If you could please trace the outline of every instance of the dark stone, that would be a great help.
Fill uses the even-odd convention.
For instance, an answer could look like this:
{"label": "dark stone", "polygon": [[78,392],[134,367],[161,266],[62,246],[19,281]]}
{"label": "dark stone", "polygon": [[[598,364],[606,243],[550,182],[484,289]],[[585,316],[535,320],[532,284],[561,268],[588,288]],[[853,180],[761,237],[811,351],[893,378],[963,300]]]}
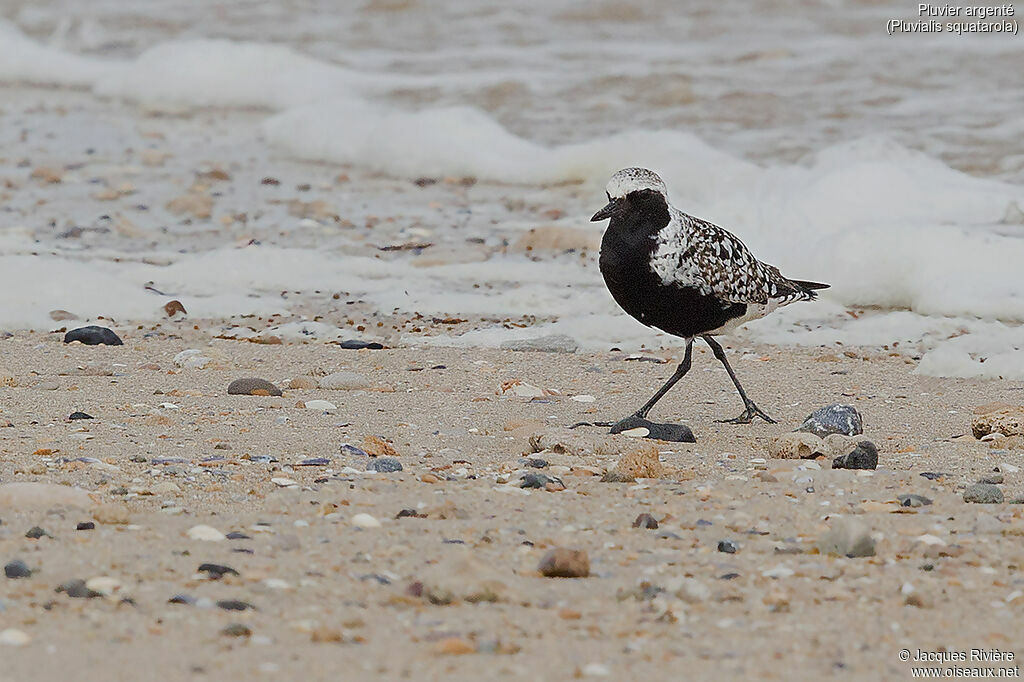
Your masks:
{"label": "dark stone", "polygon": [[834,433],[850,436],[858,435],[863,433],[863,422],[860,414],[853,406],[841,404],[832,404],[816,410],[807,416],[802,424],[795,430],[811,433],[822,438]]}
{"label": "dark stone", "polygon": [[525,466],[533,468],[546,468],[549,466],[547,461],[539,458],[527,458],[525,461]]}
{"label": "dark stone", "polygon": [[354,350],[364,349],[379,350],[384,348],[384,346],[377,342],[368,342],[357,340],[348,340],[340,342],[339,347],[345,349],[356,349]]}
{"label": "dark stone", "polygon": [[94,417],[86,413],[79,411],[77,411],[70,414],[68,418],[70,420],[81,420],[94,419]]}
{"label": "dark stone", "polygon": [[328,466],[332,461],[328,458],[322,457],[314,458],[305,459],[295,465],[296,466]]}
{"label": "dark stone", "polygon": [[680,535],[668,530],[660,530],[656,536],[659,539],[680,540],[684,539]]}
{"label": "dark stone", "polygon": [[85,522],[81,522],[77,523],[76,528],[77,531],[91,530],[95,529],[95,523],[91,521],[87,521]]}
{"label": "dark stone", "polygon": [[918,507],[930,505],[932,504],[932,500],[923,496],[915,494],[899,494],[897,498],[901,506],[908,507]]}
{"label": "dark stone", "polygon": [[365,457],[369,457],[368,453],[357,447],[346,443],[340,446],[340,450],[341,454],[346,455],[360,456]]}
{"label": "dark stone", "polygon": [[4,565],[4,572],[6,577],[10,579],[28,578],[32,575],[32,571],[21,559],[16,559]]}
{"label": "dark stone", "polygon": [[245,625],[238,623],[232,623],[223,628],[220,632],[223,636],[240,637],[248,637],[252,635],[252,629]]}
{"label": "dark stone", "polygon": [[367,464],[366,470],[384,473],[390,473],[402,471],[403,467],[400,461],[394,457],[376,457],[371,459]]}
{"label": "dark stone", "polygon": [[37,526],[30,528],[26,533],[24,537],[31,539],[38,539],[45,536],[48,537],[52,537],[49,533],[42,528]]}
{"label": "dark stone", "polygon": [[123,341],[111,329],[92,325],[70,330],[65,334],[64,343],[70,343],[74,341],[78,341],[86,345],[123,345]]}
{"label": "dark stone", "polygon": [[202,563],[197,570],[201,573],[207,573],[211,579],[217,580],[226,575],[233,575],[238,576],[239,574],[236,570],[228,566],[209,563]]}
{"label": "dark stone", "polygon": [[732,540],[720,540],[718,543],[717,548],[719,552],[734,554],[738,551],[738,545]]}
{"label": "dark stone", "polygon": [[216,602],[217,607],[225,610],[236,611],[242,611],[256,608],[254,606],[246,602],[238,600],[220,600]]}
{"label": "dark stone", "polygon": [[651,515],[647,513],[640,513],[632,523],[633,528],[653,529],[657,529],[659,525],[658,521]]}
{"label": "dark stone", "polygon": [[191,606],[197,602],[196,598],[190,595],[184,594],[178,594],[171,597],[168,601],[168,603],[177,604],[181,604]]}
{"label": "dark stone", "polygon": [[399,511],[395,518],[397,519],[409,517],[414,518],[425,518],[426,515],[422,515],[417,512],[417,510],[409,508],[407,508]]}
{"label": "dark stone", "polygon": [[97,592],[86,587],[85,581],[80,579],[75,579],[65,583],[56,588],[57,593],[64,592],[68,597],[75,598],[94,598],[102,596],[101,593]]}
{"label": "dark stone", "polygon": [[649,432],[644,438],[671,442],[680,442],[695,443],[696,439],[690,428],[684,424],[677,424],[655,423],[637,416],[631,415],[612,425],[610,433],[615,434],[641,427],[646,428]]}
{"label": "dark stone", "polygon": [[251,537],[241,532],[235,531],[227,533],[225,537],[230,540],[246,540],[251,539]]}
{"label": "dark stone", "polygon": [[849,453],[836,458],[832,464],[832,469],[868,469],[873,470],[877,468],[878,458],[878,452],[876,446],[869,441],[862,441],[857,444],[855,449]]}
{"label": "dark stone", "polygon": [[228,387],[226,392],[230,395],[257,395],[257,392],[265,392],[271,396],[282,396],[282,390],[272,383],[263,379],[250,377],[233,380]]}
{"label": "dark stone", "polygon": [[729,572],[719,576],[719,579],[726,580],[732,580],[740,577],[740,574],[736,572]]}
{"label": "dark stone", "polygon": [[543,489],[548,483],[553,483],[565,487],[561,480],[556,477],[550,477],[543,474],[530,472],[523,475],[521,479],[520,488],[538,488]]}
{"label": "dark stone", "polygon": [[921,472],[919,475],[929,480],[937,480],[949,476],[949,473],[939,472]]}

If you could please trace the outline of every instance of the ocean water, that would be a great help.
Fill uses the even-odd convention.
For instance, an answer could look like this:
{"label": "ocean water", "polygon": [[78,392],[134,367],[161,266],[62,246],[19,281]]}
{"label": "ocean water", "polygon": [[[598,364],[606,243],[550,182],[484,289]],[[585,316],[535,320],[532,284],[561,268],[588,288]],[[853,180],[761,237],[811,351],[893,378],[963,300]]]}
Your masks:
{"label": "ocean water", "polygon": [[922,374],[1024,378],[1024,86],[1019,77],[1021,38],[1003,34],[887,34],[889,19],[916,20],[916,2],[775,0],[756,4],[729,0],[578,3],[562,0],[498,4],[463,0],[362,0],[344,4],[310,1],[207,3],[161,0],[34,3],[0,0],[0,328],[54,328],[52,309],[135,324],[162,318],[161,304],[173,295],[197,318],[235,318],[243,327],[260,315],[285,324],[320,315],[328,330],[344,326],[345,304],[373,312],[472,317],[474,325],[427,338],[394,332],[407,343],[495,344],[507,339],[555,332],[571,334],[587,348],[673,346],[676,342],[621,315],[603,288],[593,252],[526,252],[516,247],[529,229],[564,230],[587,241],[601,230],[587,219],[602,204],[604,181],[618,167],[643,164],[662,173],[676,206],[729,227],[761,257],[794,277],[827,281],[834,286],[814,305],[794,305],[741,331],[743,338],[782,344],[889,346],[919,357]]}

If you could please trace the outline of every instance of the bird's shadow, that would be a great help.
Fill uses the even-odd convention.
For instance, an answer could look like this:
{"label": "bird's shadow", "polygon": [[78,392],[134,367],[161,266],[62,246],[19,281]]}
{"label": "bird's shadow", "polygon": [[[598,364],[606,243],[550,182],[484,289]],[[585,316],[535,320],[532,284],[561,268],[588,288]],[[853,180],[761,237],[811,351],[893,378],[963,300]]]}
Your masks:
{"label": "bird's shadow", "polygon": [[616,434],[639,428],[645,428],[649,432],[643,437],[651,439],[672,442],[696,443],[696,439],[690,427],[684,424],[657,423],[635,415],[631,415],[617,422],[579,422],[568,428],[574,429],[583,426],[610,427],[609,433]]}

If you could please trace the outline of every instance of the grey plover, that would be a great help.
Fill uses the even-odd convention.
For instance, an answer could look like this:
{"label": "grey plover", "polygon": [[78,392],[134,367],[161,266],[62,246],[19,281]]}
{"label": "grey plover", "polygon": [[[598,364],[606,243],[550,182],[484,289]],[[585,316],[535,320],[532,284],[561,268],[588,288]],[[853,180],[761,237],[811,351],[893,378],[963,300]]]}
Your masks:
{"label": "grey plover", "polygon": [[611,219],[602,239],[599,266],[607,286],[617,303],[631,316],[646,325],[685,339],[684,358],[672,376],[636,413],[612,426],[613,433],[645,419],[650,410],[690,369],[693,340],[701,336],[725,368],[744,403],[743,413],[727,422],[750,423],[755,416],[774,423],[746,394],[714,336],[726,333],[747,322],[762,317],[789,303],[816,299],[815,290],[827,288],[827,284],[786,278],[777,268],[757,260],[741,240],[723,228],[680,211],[668,203],[666,185],[656,173],[642,168],[626,168],[615,173],[605,187],[609,203],[592,217],[592,221]]}

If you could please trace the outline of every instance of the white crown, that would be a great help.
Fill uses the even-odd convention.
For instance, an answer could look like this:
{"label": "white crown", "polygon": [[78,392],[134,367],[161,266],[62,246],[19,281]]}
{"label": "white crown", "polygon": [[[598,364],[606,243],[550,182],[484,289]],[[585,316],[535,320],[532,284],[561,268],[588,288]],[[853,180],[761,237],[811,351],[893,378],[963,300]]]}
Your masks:
{"label": "white crown", "polygon": [[636,167],[621,169],[613,175],[606,186],[607,193],[613,199],[619,199],[634,191],[649,189],[658,191],[667,198],[667,187],[659,176],[651,170]]}

